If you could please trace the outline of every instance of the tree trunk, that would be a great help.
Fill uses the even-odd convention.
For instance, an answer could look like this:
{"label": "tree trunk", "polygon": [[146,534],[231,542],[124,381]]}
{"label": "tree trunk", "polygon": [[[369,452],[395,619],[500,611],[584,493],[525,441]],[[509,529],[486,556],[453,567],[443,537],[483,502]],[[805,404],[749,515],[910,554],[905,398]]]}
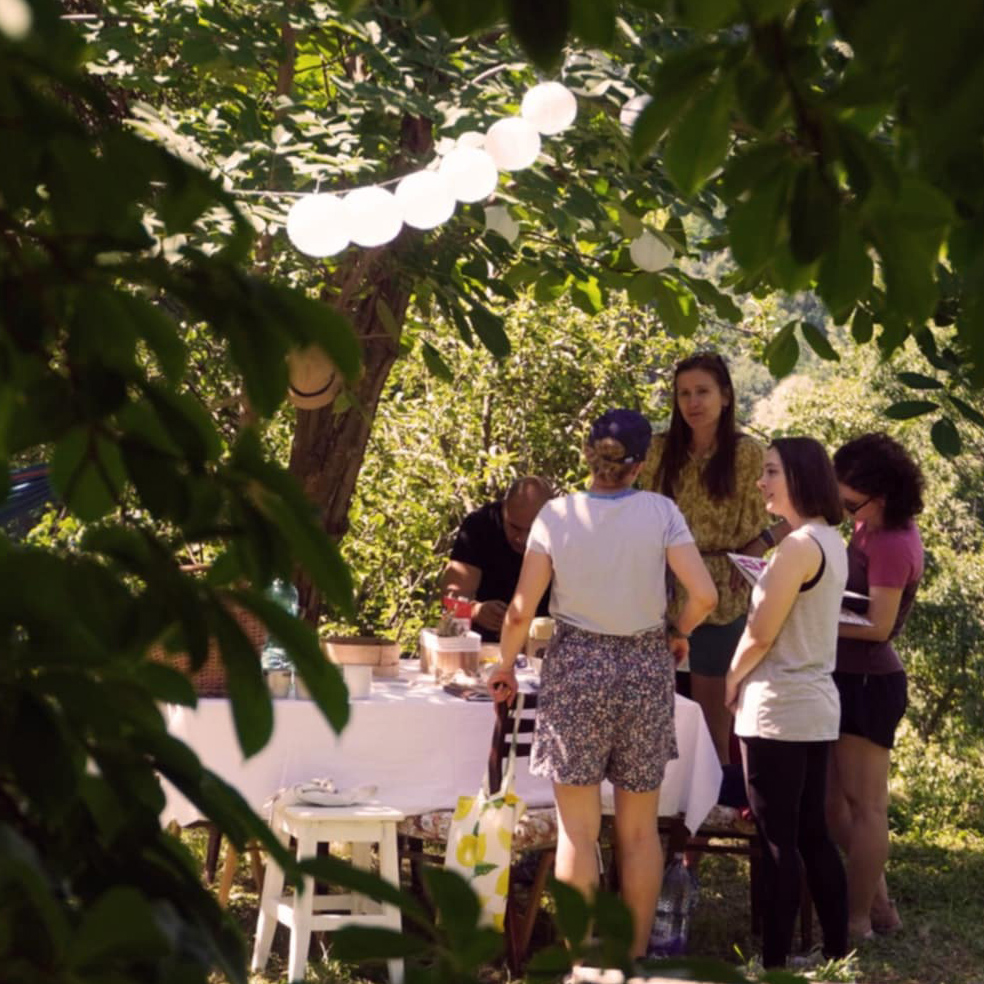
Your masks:
{"label": "tree trunk", "polygon": [[[379,251],[366,265],[364,253],[348,272],[348,282],[358,281],[358,299],[348,313],[355,333],[362,343],[363,373],[349,389],[352,404],[342,412],[335,412],[332,405],[316,410],[298,410],[289,467],[320,512],[324,528],[334,539],[339,540],[347,529],[347,515],[365,453],[382,390],[399,353],[399,336],[379,318],[380,302],[388,308],[398,329],[402,328],[410,293],[410,282],[398,273],[399,266],[390,249]],[[298,582],[300,616],[315,625],[320,614],[321,600],[308,578],[303,575]]]}

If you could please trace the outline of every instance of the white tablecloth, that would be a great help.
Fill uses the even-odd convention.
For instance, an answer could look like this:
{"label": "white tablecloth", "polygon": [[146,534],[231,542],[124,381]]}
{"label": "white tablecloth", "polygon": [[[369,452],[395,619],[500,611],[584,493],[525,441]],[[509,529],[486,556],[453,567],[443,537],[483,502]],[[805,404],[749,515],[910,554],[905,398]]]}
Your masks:
{"label": "white tablecloth", "polygon": [[[458,795],[475,793],[484,778],[494,720],[491,702],[470,702],[449,695],[417,672],[405,670],[399,680],[374,680],[371,697],[351,702],[351,717],[341,736],[335,735],[312,701],[274,699],[274,733],[264,750],[246,760],[238,748],[229,702],[225,699],[201,699],[195,709],[169,704],[165,709],[170,734],[185,742],[212,771],[237,788],[256,811],[282,787],[314,778],[330,777],[339,790],[373,783],[378,786],[377,800],[408,815],[455,806]],[[661,791],[660,814],[666,816],[683,813],[689,830],[695,831],[717,799],[722,773],[699,705],[677,695],[675,713],[679,758],[669,764]],[[530,775],[527,758],[517,760],[517,792],[530,807],[552,805],[550,782]],[[174,820],[183,826],[201,818],[197,808],[165,781],[167,801],[161,822]],[[602,801],[610,808],[611,788],[604,784]]]}

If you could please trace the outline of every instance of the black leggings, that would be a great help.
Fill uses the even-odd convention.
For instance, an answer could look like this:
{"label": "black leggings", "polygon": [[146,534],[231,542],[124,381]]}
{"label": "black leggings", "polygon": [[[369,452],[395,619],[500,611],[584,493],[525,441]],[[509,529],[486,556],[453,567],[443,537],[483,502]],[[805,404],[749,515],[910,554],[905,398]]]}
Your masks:
{"label": "black leggings", "polygon": [[742,749],[748,798],[764,847],[763,965],[767,968],[785,966],[801,897],[801,867],[805,868],[806,878],[822,928],[824,954],[829,958],[843,957],[847,951],[847,903],[846,880],[840,855],[827,830],[825,815],[825,792],[829,742],[790,742],[761,738],[742,738]]}

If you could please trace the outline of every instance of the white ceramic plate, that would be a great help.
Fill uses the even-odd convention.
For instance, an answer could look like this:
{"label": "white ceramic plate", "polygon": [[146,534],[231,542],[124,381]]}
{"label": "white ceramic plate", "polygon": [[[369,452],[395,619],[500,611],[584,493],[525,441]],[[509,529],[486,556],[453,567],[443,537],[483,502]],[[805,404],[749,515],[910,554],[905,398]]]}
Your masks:
{"label": "white ceramic plate", "polygon": [[374,785],[367,785],[334,792],[312,788],[299,791],[299,802],[309,805],[314,805],[330,807],[340,807],[365,804],[371,801],[375,796],[378,787]]}

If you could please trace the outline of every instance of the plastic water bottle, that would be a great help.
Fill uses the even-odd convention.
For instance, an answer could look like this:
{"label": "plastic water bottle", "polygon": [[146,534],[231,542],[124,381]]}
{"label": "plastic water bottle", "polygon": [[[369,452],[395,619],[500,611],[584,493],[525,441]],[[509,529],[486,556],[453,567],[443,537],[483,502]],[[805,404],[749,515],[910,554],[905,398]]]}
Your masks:
{"label": "plastic water bottle", "polygon": [[690,926],[699,891],[696,878],[677,856],[671,860],[665,872],[654,924],[650,937],[648,951],[650,955],[667,957],[680,955],[686,952]]}

